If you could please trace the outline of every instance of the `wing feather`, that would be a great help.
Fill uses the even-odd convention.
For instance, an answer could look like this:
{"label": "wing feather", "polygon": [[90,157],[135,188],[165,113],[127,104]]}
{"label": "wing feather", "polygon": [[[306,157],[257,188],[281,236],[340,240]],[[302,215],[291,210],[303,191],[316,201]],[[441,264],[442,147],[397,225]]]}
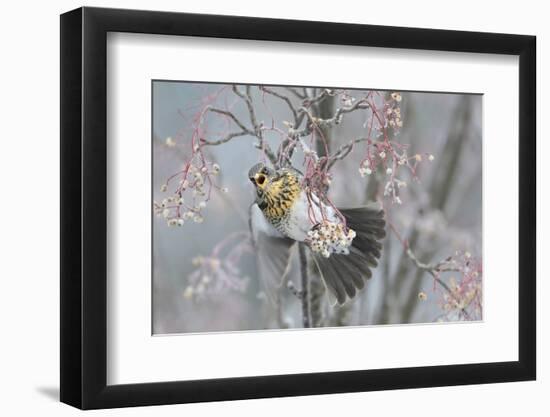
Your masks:
{"label": "wing feather", "polygon": [[250,227],[256,253],[257,265],[257,269],[261,283],[265,293],[270,301],[275,305],[278,299],[277,294],[287,277],[291,266],[291,258],[294,241],[285,237],[270,224],[265,218],[258,205],[254,203],[250,208]]}

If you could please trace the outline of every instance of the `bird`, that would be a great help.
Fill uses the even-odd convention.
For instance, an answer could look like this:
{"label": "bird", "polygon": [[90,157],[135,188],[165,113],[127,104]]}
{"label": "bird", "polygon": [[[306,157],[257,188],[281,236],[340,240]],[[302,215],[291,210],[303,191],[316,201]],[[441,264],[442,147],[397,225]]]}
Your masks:
{"label": "bird", "polygon": [[378,203],[371,203],[364,206],[352,208],[335,208],[305,188],[302,174],[295,168],[289,167],[274,169],[263,163],[257,163],[249,169],[248,176],[254,187],[256,197],[250,207],[250,226],[254,243],[257,249],[260,274],[269,293],[273,293],[273,289],[280,288],[289,272],[290,266],[291,249],[300,243],[309,247],[313,259],[333,305],[341,305],[352,299],[365,287],[365,280],[372,278],[372,269],[377,267],[382,249],[382,239],[386,236],[384,212]]}

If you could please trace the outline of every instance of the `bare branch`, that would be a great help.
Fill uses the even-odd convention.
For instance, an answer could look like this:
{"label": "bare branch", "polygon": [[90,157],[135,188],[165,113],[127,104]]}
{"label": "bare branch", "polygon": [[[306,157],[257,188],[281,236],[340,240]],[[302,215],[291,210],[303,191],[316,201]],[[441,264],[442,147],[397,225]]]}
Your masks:
{"label": "bare branch", "polygon": [[339,107],[336,112],[332,119],[326,120],[327,123],[339,124],[341,120],[341,115],[353,112],[357,110],[367,109],[370,108],[370,104],[365,99],[361,99],[356,101],[352,106],[348,107]]}
{"label": "bare branch", "polygon": [[[445,260],[435,263],[429,264],[421,262],[416,256],[410,248],[407,248],[405,252],[408,257],[410,258],[417,268],[426,272],[430,274],[438,284],[446,290],[455,300],[455,301],[460,302],[455,295],[451,289],[440,277],[440,272],[460,272],[459,268],[453,265],[452,261],[449,257]],[[461,311],[467,319],[469,315],[465,308],[461,308]]]}
{"label": "bare branch", "polygon": [[278,159],[274,152],[273,152],[271,148],[267,143],[262,136],[258,136],[258,138],[260,142],[255,145],[257,149],[259,149],[263,151],[275,168],[276,166],[277,168]]}
{"label": "bare branch", "polygon": [[294,119],[294,127],[297,127],[299,118],[298,113],[291,101],[288,97],[284,95],[277,92],[276,91],[264,86],[260,86],[259,89],[264,92],[280,99],[284,101],[287,105],[291,111]]}
{"label": "bare branch", "polygon": [[352,140],[346,144],[339,147],[329,159],[330,159],[328,166],[329,170],[336,162],[336,161],[344,159],[353,149],[354,145],[358,143],[364,142],[370,140],[367,137],[363,137]]}
{"label": "bare branch", "polygon": [[250,91],[250,86],[247,86],[246,93],[242,93],[235,84],[232,89],[234,93],[244,101],[247,107],[249,113],[250,121],[252,125],[252,129],[247,127],[230,111],[212,107],[207,108],[208,111],[220,114],[230,118],[241,130],[240,132],[233,132],[221,139],[213,141],[209,141],[204,138],[201,138],[201,142],[205,145],[212,146],[220,145],[230,141],[234,138],[249,135],[256,137],[259,141],[255,146],[263,151],[274,166],[277,162],[277,159],[274,153],[271,149],[268,143],[264,140],[262,126],[257,121]]}
{"label": "bare branch", "polygon": [[307,328],[311,327],[310,313],[309,302],[309,284],[307,256],[304,243],[299,243],[299,256],[301,271],[301,293],[303,322],[303,326]]}
{"label": "bare branch", "polygon": [[223,144],[227,142],[228,142],[234,138],[248,135],[252,135],[254,134],[248,131],[243,131],[241,132],[234,132],[229,134],[223,138],[218,140],[212,141],[206,140],[208,139],[201,138],[201,143],[205,145],[206,146],[215,146]]}
{"label": "bare branch", "polygon": [[319,94],[315,96],[310,98],[306,98],[303,102],[304,106],[311,107],[311,106],[320,102],[326,98],[329,94],[329,90],[323,88]]}
{"label": "bare branch", "polygon": [[330,118],[324,119],[318,118],[313,116],[306,107],[302,107],[298,110],[306,114],[310,122],[305,128],[297,132],[298,137],[301,137],[309,135],[313,129],[314,126],[330,126],[334,124],[339,124],[343,115],[359,110],[364,110],[370,108],[370,105],[364,100],[358,100],[355,104],[349,107],[341,107],[337,109],[334,115]]}
{"label": "bare branch", "polygon": [[237,86],[233,84],[232,91],[246,103],[249,113],[250,120],[254,130],[256,132],[258,128],[258,124],[250,93],[250,86],[246,86],[246,94],[240,92]]}
{"label": "bare branch", "polygon": [[252,135],[255,135],[255,133],[246,127],[244,125],[233,113],[229,111],[211,107],[208,110],[212,112],[224,115],[228,117],[236,123],[241,129],[241,130],[246,132]]}
{"label": "bare branch", "polygon": [[290,92],[298,98],[302,100],[306,98],[307,97],[294,88],[290,87],[286,87],[285,89]]}

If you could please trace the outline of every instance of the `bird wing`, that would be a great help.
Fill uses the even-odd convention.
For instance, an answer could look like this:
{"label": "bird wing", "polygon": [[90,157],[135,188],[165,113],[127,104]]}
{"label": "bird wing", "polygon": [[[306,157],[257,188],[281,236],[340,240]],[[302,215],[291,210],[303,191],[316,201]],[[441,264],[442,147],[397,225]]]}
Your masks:
{"label": "bird wing", "polygon": [[250,227],[257,259],[257,269],[265,292],[270,301],[277,305],[278,299],[278,291],[284,283],[290,269],[292,249],[295,241],[287,238],[274,228],[265,218],[258,205],[255,203],[250,206]]}
{"label": "bird wing", "polygon": [[362,207],[347,209],[339,209],[346,219],[346,224],[357,233],[353,240],[349,255],[332,253],[328,259],[315,253],[313,259],[331,296],[331,305],[336,301],[341,305],[345,303],[347,299],[352,299],[358,292],[364,288],[364,280],[372,278],[372,268],[376,268],[382,249],[381,241],[386,235],[385,228],[384,211],[377,205],[370,205]]}

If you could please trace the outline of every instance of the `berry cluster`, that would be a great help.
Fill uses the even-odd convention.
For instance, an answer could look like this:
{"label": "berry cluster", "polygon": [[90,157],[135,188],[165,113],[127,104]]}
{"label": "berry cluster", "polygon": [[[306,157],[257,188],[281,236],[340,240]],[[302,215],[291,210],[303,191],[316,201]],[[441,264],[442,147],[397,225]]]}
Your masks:
{"label": "berry cluster", "polygon": [[[403,125],[400,106],[402,98],[400,93],[394,92],[380,104],[381,97],[375,97],[369,102],[371,114],[370,121],[364,123],[368,133],[367,137],[356,141],[366,141],[366,156],[361,160],[358,172],[364,178],[379,172],[387,178],[384,190],[384,197],[390,197],[393,203],[402,204],[398,189],[406,187],[407,182],[396,177],[401,172],[403,168],[410,173],[413,179],[417,179],[416,174],[418,165],[425,155],[429,161],[433,161],[435,157],[431,154],[408,154],[408,146],[390,139],[389,128],[393,128],[394,136],[399,134],[399,130]],[[378,171],[379,166],[382,170]],[[378,98],[378,102],[374,99]]]}
{"label": "berry cluster", "polygon": [[391,94],[391,99],[386,104],[386,109],[385,113],[387,121],[390,127],[397,129],[403,126],[399,104],[401,102],[402,98],[400,94],[396,92]]}
{"label": "berry cluster", "polygon": [[327,258],[333,253],[342,254],[349,254],[349,249],[356,234],[354,230],[347,228],[341,223],[335,223],[326,220],[318,224],[308,232],[308,238],[312,251],[318,253]]}
{"label": "berry cluster", "polygon": [[[227,188],[220,188],[215,185],[212,177],[217,176],[220,172],[220,166],[216,163],[209,163],[203,160],[199,166],[197,166],[190,162],[186,164],[185,169],[179,173],[168,179],[166,183],[162,185],[160,191],[164,193],[168,191],[169,186],[172,180],[179,178],[179,182],[175,190],[171,196],[165,198],[159,202],[154,200],[154,209],[156,216],[165,218],[169,226],[183,226],[186,220],[191,220],[197,223],[202,223],[204,219],[202,211],[207,205],[209,201],[212,187],[218,188],[223,192],[227,192]],[[184,194],[187,194],[186,199],[184,199]]]}
{"label": "berry cluster", "polygon": [[441,305],[449,318],[454,314],[462,314],[466,311],[469,315],[471,319],[480,319],[482,315],[482,264],[480,259],[474,257],[468,252],[458,253],[453,257],[453,261],[457,266],[460,274],[459,278],[453,277],[449,278],[449,287],[450,291],[443,294]]}

